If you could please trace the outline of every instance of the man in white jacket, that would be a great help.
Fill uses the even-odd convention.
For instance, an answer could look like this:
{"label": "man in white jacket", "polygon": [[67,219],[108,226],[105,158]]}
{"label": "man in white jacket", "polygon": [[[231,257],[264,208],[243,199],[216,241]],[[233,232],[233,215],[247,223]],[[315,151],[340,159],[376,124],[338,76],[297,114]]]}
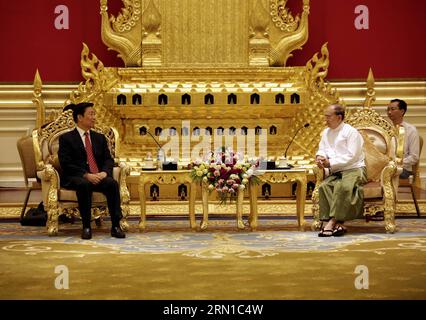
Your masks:
{"label": "man in white jacket", "polygon": [[337,105],[330,105],[325,112],[325,120],[328,127],[323,131],[318,151],[316,155],[316,163],[320,168],[325,169],[327,177],[319,186],[319,208],[320,220],[327,223],[318,235],[319,237],[341,236],[346,232],[346,228],[342,225],[345,221],[354,219],[362,216],[363,210],[363,190],[362,185],[366,183],[367,179],[363,149],[363,138],[357,130],[348,124],[344,123],[345,111],[344,107]]}

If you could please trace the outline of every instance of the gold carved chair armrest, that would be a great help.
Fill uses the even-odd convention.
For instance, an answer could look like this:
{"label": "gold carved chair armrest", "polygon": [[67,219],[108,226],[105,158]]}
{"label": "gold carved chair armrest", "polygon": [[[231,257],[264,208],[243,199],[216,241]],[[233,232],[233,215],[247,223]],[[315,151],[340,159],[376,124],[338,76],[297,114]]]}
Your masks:
{"label": "gold carved chair armrest", "polygon": [[396,158],[396,164],[399,166],[397,167],[402,167],[403,163],[404,153],[405,130],[406,129],[402,126],[397,126],[396,131],[397,129],[397,139]]}
{"label": "gold carved chair armrest", "polygon": [[[46,205],[48,202],[48,198],[50,194],[55,193],[57,194],[60,186],[60,177],[58,172],[52,165],[48,164],[47,164],[41,169],[43,170],[38,170],[37,173],[38,178],[40,178],[42,186],[42,193],[43,201]],[[57,195],[56,198],[57,200]]]}
{"label": "gold carved chair armrest", "polygon": [[396,163],[394,161],[390,161],[389,164],[384,167],[381,174],[380,182],[383,189],[383,193],[386,203],[386,198],[389,200],[393,199],[394,202],[396,198],[396,192],[397,192],[396,188],[398,187],[395,183],[397,184],[399,175],[398,171],[398,167]]}
{"label": "gold carved chair armrest", "polygon": [[126,231],[129,229],[129,225],[127,221],[127,217],[128,217],[130,213],[130,209],[129,205],[130,201],[130,194],[127,185],[127,178],[130,174],[130,166],[122,162],[118,166],[114,168],[118,174],[118,180],[120,194],[121,204],[121,208],[123,217],[120,222],[120,225],[123,230]]}
{"label": "gold carved chair armrest", "polygon": [[130,199],[129,192],[127,186],[127,177],[129,176],[130,172],[130,168],[127,164],[123,163],[118,164],[120,165],[114,167],[113,170],[113,178],[118,182],[120,189],[121,202],[124,203],[129,203]]}

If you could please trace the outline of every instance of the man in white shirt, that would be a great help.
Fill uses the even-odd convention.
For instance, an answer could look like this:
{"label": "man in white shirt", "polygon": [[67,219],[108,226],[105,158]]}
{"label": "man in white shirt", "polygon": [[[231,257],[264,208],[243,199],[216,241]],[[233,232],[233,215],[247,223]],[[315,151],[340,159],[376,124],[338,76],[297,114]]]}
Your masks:
{"label": "man in white shirt", "polygon": [[419,136],[415,126],[403,121],[404,116],[407,110],[407,103],[403,100],[397,99],[393,99],[388,106],[387,111],[388,116],[394,125],[395,126],[403,126],[405,130],[404,146],[403,165],[403,171],[400,175],[400,179],[406,179],[413,174],[412,170],[412,166],[416,164],[419,160]]}
{"label": "man in white shirt", "polygon": [[341,236],[347,231],[343,224],[346,220],[352,220],[361,216],[363,212],[363,201],[364,197],[362,185],[367,182],[367,177],[364,159],[363,146],[364,142],[362,137],[358,131],[348,124],[344,123],[345,111],[344,107],[337,105],[330,105],[325,112],[325,120],[328,127],[323,131],[316,157],[316,162],[318,166],[326,171],[327,177],[319,186],[319,208],[320,220],[327,223],[318,235],[319,237]]}

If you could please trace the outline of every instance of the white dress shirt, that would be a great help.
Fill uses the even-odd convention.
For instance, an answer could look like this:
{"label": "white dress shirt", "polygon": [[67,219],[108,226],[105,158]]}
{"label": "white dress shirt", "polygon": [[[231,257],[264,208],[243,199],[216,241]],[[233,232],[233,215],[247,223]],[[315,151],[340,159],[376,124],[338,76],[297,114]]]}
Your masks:
{"label": "white dress shirt", "polygon": [[[85,135],[86,131],[85,131],[79,127],[77,126],[76,125],[77,130],[79,133],[83,143],[84,147],[86,147],[85,142]],[[91,130],[87,131],[88,133],[89,131],[89,136],[88,134],[89,138],[90,142],[91,142],[90,131]]]}
{"label": "white dress shirt", "polygon": [[317,154],[318,155],[328,158],[332,172],[337,172],[352,169],[365,167],[363,147],[364,142],[362,137],[356,129],[346,123],[342,122],[336,129],[327,128],[323,131]]}
{"label": "white dress shirt", "polygon": [[411,172],[412,170],[412,166],[416,164],[419,160],[419,136],[416,127],[406,122],[401,123],[405,130],[404,147],[403,164],[403,168]]}

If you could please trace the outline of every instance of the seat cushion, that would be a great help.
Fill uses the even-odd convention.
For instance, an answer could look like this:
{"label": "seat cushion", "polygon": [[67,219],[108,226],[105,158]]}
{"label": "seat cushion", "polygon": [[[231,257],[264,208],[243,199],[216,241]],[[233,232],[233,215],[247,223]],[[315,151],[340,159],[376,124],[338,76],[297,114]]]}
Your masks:
{"label": "seat cushion", "polygon": [[364,199],[368,199],[381,198],[383,197],[383,194],[381,184],[378,182],[369,182],[363,186],[364,195]]}
{"label": "seat cushion", "polygon": [[370,139],[368,135],[365,132],[361,131],[361,135],[363,136],[364,142],[364,148],[363,148],[365,155],[365,160],[367,171],[367,179],[371,182],[380,180],[381,173],[384,167],[389,164],[390,159],[387,155],[382,153],[378,149]]}
{"label": "seat cushion", "polygon": [[[76,193],[74,190],[70,190],[62,188],[59,191],[59,201],[64,201],[77,202],[77,198]],[[98,192],[94,192],[92,196],[92,202],[95,203],[99,203],[106,202],[106,198],[102,193]]]}

